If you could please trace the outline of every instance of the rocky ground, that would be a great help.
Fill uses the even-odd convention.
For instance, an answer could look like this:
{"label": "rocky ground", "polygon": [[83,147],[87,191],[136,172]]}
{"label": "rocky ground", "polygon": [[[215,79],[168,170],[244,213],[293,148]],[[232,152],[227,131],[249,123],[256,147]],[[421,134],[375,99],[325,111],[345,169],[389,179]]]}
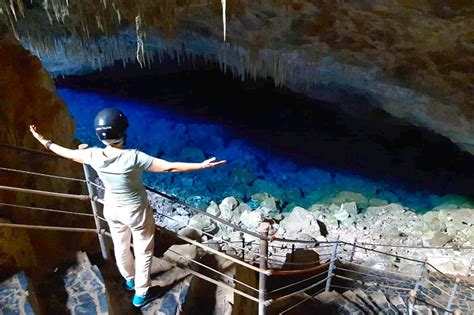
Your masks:
{"label": "rocky ground", "polygon": [[[252,195],[252,200],[259,203],[259,207],[254,210],[247,204],[232,197],[227,197],[218,204],[211,201],[206,211],[211,214],[232,222],[254,232],[261,221],[268,221],[272,223],[272,233],[279,238],[320,241],[321,243],[338,239],[350,243],[357,239],[358,245],[414,259],[425,260],[443,272],[450,274],[471,277],[474,254],[474,209],[449,206],[422,214],[417,214],[398,204],[387,204],[379,199],[379,206],[368,206],[361,195],[348,193],[340,195],[340,199],[330,204],[315,204],[306,209],[296,206],[291,212],[281,213],[276,199],[265,193]],[[191,213],[187,208],[151,193],[149,197],[156,211],[156,223],[180,233],[184,233],[204,242],[213,242],[213,238],[242,244],[242,235],[202,214]],[[397,270],[415,274],[419,265],[406,261],[356,248],[353,261],[364,261],[365,265],[384,270]],[[278,267],[278,261],[284,263],[291,250],[291,245],[274,242],[270,248],[270,256]],[[318,249],[308,245],[305,248],[311,248],[318,253],[323,261],[329,254],[332,248],[323,244]],[[343,246],[338,252],[342,259],[350,260],[352,245]],[[258,243],[256,239],[246,235],[245,240],[247,248],[257,249]],[[220,248],[237,254],[241,252],[228,245]],[[373,244],[388,244],[400,247],[382,247]],[[258,258],[247,254],[245,259],[254,259]],[[203,233],[185,226],[189,225],[206,233]],[[352,201],[359,196],[359,203]]]}

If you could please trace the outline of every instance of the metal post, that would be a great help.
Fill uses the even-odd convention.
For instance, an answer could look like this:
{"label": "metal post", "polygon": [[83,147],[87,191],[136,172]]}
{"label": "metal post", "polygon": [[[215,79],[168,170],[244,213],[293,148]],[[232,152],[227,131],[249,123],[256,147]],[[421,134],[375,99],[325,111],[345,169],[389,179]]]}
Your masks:
{"label": "metal post", "polygon": [[415,290],[411,290],[409,294],[409,295],[407,303],[408,315],[413,315],[414,305],[415,305],[416,297],[417,294]]}
{"label": "metal post", "polygon": [[335,264],[334,263],[337,256],[337,249],[339,241],[339,236],[337,240],[333,245],[331,259],[328,271],[328,277],[326,282],[325,291],[325,292],[329,292],[331,284],[331,280],[333,276],[334,273],[333,272],[335,268]]}
{"label": "metal post", "polygon": [[246,244],[245,240],[245,236],[243,232],[240,232],[240,234],[242,241],[242,249],[241,253],[242,257],[242,261],[245,261],[245,248]]}
{"label": "metal post", "polygon": [[[268,245],[267,239],[269,231],[270,223],[266,222],[261,222],[258,231],[262,235],[263,239],[260,240],[259,254],[261,255],[259,260],[260,265],[259,267],[264,270],[267,270]],[[264,273],[259,273],[259,300],[264,301],[266,300],[266,289],[267,291],[266,283],[267,277]],[[267,310],[265,304],[259,301],[258,315],[265,315]]]}
{"label": "metal post", "polygon": [[353,262],[353,259],[355,254],[356,246],[357,238],[355,238],[353,243],[351,256],[350,258],[350,262]]}
{"label": "metal post", "polygon": [[292,244],[291,252],[290,261],[292,264],[294,261],[294,256],[295,248],[295,244]]}
{"label": "metal post", "polygon": [[[100,221],[98,217],[98,204],[95,198],[97,195],[97,190],[95,186],[90,183],[98,177],[96,173],[89,165],[83,164],[83,168],[87,185],[88,191],[91,198],[91,205],[92,209],[97,230],[99,232],[103,229]],[[105,260],[109,260],[109,252],[105,238],[103,234],[99,233],[98,235],[102,256]],[[88,144],[82,144],[77,148],[82,149],[86,149]]]}
{"label": "metal post", "polygon": [[[461,279],[457,278],[456,277],[454,285],[451,291],[451,292],[446,309],[449,311],[451,310],[452,303],[453,303],[456,292],[459,284],[460,280]],[[445,314],[448,314],[448,312],[445,312]]]}
{"label": "metal post", "polygon": [[[421,285],[421,281],[423,277],[423,275],[426,269],[426,258],[425,260],[420,266],[418,273],[418,278],[415,284],[414,290],[416,295],[419,288]],[[415,298],[416,296],[415,294]]]}

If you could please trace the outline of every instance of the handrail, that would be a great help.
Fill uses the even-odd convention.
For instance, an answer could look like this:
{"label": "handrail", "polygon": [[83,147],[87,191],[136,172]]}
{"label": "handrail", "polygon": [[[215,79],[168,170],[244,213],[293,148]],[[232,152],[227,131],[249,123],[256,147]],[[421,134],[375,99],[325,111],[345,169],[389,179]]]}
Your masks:
{"label": "handrail", "polygon": [[56,197],[75,199],[82,200],[90,200],[90,199],[89,195],[77,195],[73,194],[61,193],[46,191],[31,189],[9,186],[0,185],[0,190],[4,190],[11,191],[27,193],[42,195]]}
{"label": "handrail", "polygon": [[[387,273],[396,275],[400,277],[406,277],[415,279],[417,277],[415,276],[410,274],[388,270],[383,270],[384,273]],[[368,269],[372,269],[371,267],[362,265],[354,262],[349,261],[344,259],[340,259],[342,262],[347,263],[360,267]],[[343,268],[337,267],[337,269],[341,269]],[[379,269],[378,271],[380,271]]]}
{"label": "handrail", "polygon": [[201,209],[192,206],[185,203],[181,201],[177,198],[169,195],[165,193],[159,191],[146,185],[145,186],[146,189],[163,197],[192,210],[198,212],[207,216],[218,222],[230,227],[234,228],[234,229],[262,240],[267,239],[265,240],[270,240],[269,238],[265,238],[261,235],[257,233],[243,228],[238,225],[233,223],[211,214]]}
{"label": "handrail", "polygon": [[93,233],[104,234],[107,232],[103,231],[99,231],[95,229],[87,228],[64,227],[51,226],[33,225],[23,224],[5,223],[1,223],[0,221],[0,227],[24,228],[27,229],[49,230],[65,231],[72,232],[84,232]]}
{"label": "handrail", "polygon": [[326,281],[329,277],[327,277],[309,286],[299,290],[293,292],[284,296],[283,296],[270,300],[272,304],[273,303],[278,302],[289,298],[295,295],[302,293],[320,285]]}
{"label": "handrail", "polygon": [[67,159],[53,153],[42,151],[24,147],[17,146],[15,145],[0,143],[0,147],[4,147],[6,148],[18,150],[28,152],[37,154],[42,155],[46,155],[50,157],[54,157],[67,160]]}
{"label": "handrail", "polygon": [[40,173],[22,170],[13,169],[9,168],[1,167],[0,165],[0,170],[12,172],[21,173],[26,174],[39,176],[52,178],[69,180],[72,181],[87,182],[86,180],[82,179],[75,178],[69,177],[60,176],[49,174]]}
{"label": "handrail", "polygon": [[255,271],[261,273],[268,275],[271,275],[271,270],[264,270],[242,261],[224,253],[218,251],[210,247],[182,235],[180,235],[165,228],[164,228],[160,230],[171,235],[189,243],[201,248],[214,254],[222,257],[232,261],[243,266]]}
{"label": "handrail", "polygon": [[[333,244],[334,249],[331,260],[321,265],[295,270],[267,269],[265,264],[259,268],[247,262],[243,259],[241,260],[184,236],[163,228],[163,231],[175,237],[240,265],[264,275],[282,276],[299,275],[322,270],[330,264],[331,269],[337,259],[336,252],[338,244],[352,246],[353,251],[357,248],[387,256],[422,264],[433,269],[448,279],[452,279],[428,262],[385,252],[363,246],[373,246],[425,249],[448,249],[452,247],[433,247],[363,243],[350,243],[338,240],[320,242],[316,240],[306,241],[307,240],[288,239],[264,236],[258,233],[243,228],[238,225],[211,214],[201,209],[189,205],[175,197],[170,196],[153,188],[146,186],[149,191],[185,207],[191,211],[203,214],[220,223],[259,239],[267,246],[266,242],[270,241],[286,243],[292,243],[311,244],[317,246],[321,244]],[[324,272],[274,290],[266,293],[264,286],[262,292],[236,279],[231,280],[259,293],[259,299],[199,273],[191,269],[186,268],[193,274],[217,285],[229,288],[235,293],[239,294],[262,305],[268,305],[273,302],[285,299],[313,288],[327,280],[326,287],[327,291],[332,277],[353,281],[360,284],[372,287],[385,287],[394,289],[411,290],[409,289],[380,284],[374,284],[361,280],[357,280],[339,275],[329,273],[326,278],[305,288],[268,301],[264,295],[270,294],[290,288],[321,276]],[[98,224],[96,229],[84,228],[49,226],[6,223],[0,223],[0,227],[24,228],[32,229],[80,232],[87,232],[111,236]],[[83,200],[102,201],[93,193],[89,195],[78,195],[0,185],[0,189],[42,195]],[[102,187],[87,180],[13,169],[0,166],[0,170],[16,172],[47,177],[84,182]],[[84,215],[96,217],[94,215],[44,208],[23,206],[23,208],[70,214]],[[51,156],[55,156],[48,153],[31,149],[0,144],[0,146],[22,150]],[[188,258],[194,263],[211,270],[224,277],[232,278],[191,258]],[[242,247],[229,247],[237,250],[250,252],[257,255],[262,256],[246,248],[245,243]],[[450,295],[450,302],[454,296],[459,280],[457,280]],[[339,267],[335,269],[362,274],[364,273]],[[441,289],[428,279],[429,283],[435,288],[440,290],[445,294],[449,293]],[[419,292],[430,299],[437,301],[421,290]],[[18,207],[22,206],[0,203],[0,205]],[[391,272],[387,273],[391,273],[410,277],[410,275]],[[424,288],[430,295],[435,293],[431,290]],[[297,263],[290,264],[306,265],[311,263]],[[389,278],[388,276],[374,275],[380,277]],[[160,213],[160,215],[171,218],[165,214]],[[315,250],[323,246],[310,248]],[[460,247],[455,249],[472,249]],[[221,241],[230,244],[230,242],[223,240]],[[293,251],[295,246],[291,245]],[[264,257],[269,260],[276,260]],[[448,311],[442,307],[440,309]],[[281,264],[286,262],[277,262]]]}
{"label": "handrail", "polygon": [[[453,313],[452,311],[448,310],[445,308],[440,304],[433,299],[433,298],[421,291],[419,291],[421,294],[430,300],[431,300],[431,302],[417,298],[416,296],[415,298],[416,300],[430,306],[441,310],[445,312],[452,313]],[[433,303],[434,301],[434,305]]]}
{"label": "handrail", "polygon": [[269,294],[273,294],[282,290],[284,290],[297,285],[305,282],[316,278],[328,273],[328,271],[324,271],[308,278],[306,278],[297,282],[274,289],[266,293]]}
{"label": "handrail", "polygon": [[[261,291],[243,282],[229,276],[204,264],[199,262],[187,255],[185,255],[180,257],[184,257],[193,263],[197,264],[197,265],[202,267],[228,279],[232,281],[248,288],[258,293]],[[170,248],[167,250],[177,255],[182,255]]]}
{"label": "handrail", "polygon": [[[0,202],[0,206],[15,207],[15,208],[28,209],[42,211],[57,213],[75,215],[85,216],[90,217],[94,217],[94,215],[93,214],[77,212],[53,209],[38,207],[27,206],[23,205],[18,205]],[[106,220],[100,216],[99,216],[98,215],[99,219]]]}
{"label": "handrail", "polygon": [[366,246],[384,247],[401,248],[423,249],[440,249],[447,250],[451,249],[472,250],[474,249],[474,247],[450,247],[430,246],[420,246],[406,245],[386,244],[381,244],[371,243],[361,242],[358,244]]}

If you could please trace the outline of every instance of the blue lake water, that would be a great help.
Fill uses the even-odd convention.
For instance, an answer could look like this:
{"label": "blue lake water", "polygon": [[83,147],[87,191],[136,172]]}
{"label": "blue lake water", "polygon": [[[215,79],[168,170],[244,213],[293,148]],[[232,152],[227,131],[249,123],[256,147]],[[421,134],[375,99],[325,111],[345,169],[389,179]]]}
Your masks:
{"label": "blue lake water", "polygon": [[[228,159],[228,164],[219,168],[190,173],[172,174],[146,174],[144,180],[149,185],[201,207],[205,207],[211,200],[218,202],[228,195],[238,197],[256,207],[257,203],[251,202],[251,196],[256,193],[267,192],[280,201],[281,208],[286,212],[296,205],[307,207],[315,203],[330,203],[339,192],[348,191],[362,194],[368,198],[373,198],[400,203],[418,212],[428,211],[442,203],[463,203],[467,198],[432,191],[422,185],[414,185],[398,180],[388,180],[374,176],[365,176],[339,167],[312,165],[308,161],[302,162],[295,155],[305,155],[300,152],[285,154],[269,146],[263,145],[264,141],[254,141],[240,132],[239,127],[224,122],[199,119],[193,116],[151,103],[82,90],[65,88],[58,88],[58,92],[67,105],[77,124],[76,138],[90,145],[97,146],[101,145],[95,136],[93,122],[96,113],[104,107],[118,107],[128,116],[130,124],[128,132],[127,146],[136,148],[151,155],[172,161],[199,162],[214,155],[219,159]],[[350,155],[352,151],[348,150],[345,154]],[[394,156],[394,165],[398,162]],[[258,131],[254,137],[258,138]],[[434,170],[434,177],[438,176]]]}

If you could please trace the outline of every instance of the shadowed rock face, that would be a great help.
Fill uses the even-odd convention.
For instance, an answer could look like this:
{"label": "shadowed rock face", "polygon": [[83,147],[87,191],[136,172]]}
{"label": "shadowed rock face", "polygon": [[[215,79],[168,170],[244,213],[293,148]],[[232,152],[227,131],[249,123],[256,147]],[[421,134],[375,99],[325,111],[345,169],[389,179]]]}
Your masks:
{"label": "shadowed rock face", "polygon": [[[0,31],[0,143],[38,150],[44,150],[30,134],[28,130],[28,124],[36,124],[45,136],[64,146],[73,147],[73,137],[75,124],[66,107],[57,94],[52,80],[41,64],[40,60],[22,47],[11,35]],[[66,258],[68,251],[87,244],[94,236],[71,235],[70,233],[1,228],[0,239],[0,269],[6,274],[16,268],[27,270],[40,266],[46,268],[52,264],[56,264]],[[81,167],[71,162],[53,157],[35,154],[0,146],[0,166],[10,168],[71,177],[81,177]],[[52,213],[10,207],[1,205],[1,221],[22,224],[69,226],[81,225],[91,227],[91,221]],[[3,171],[0,171],[0,185],[70,193],[84,193],[84,188],[80,183]],[[90,212],[90,207],[88,203],[21,193],[14,193],[0,190],[0,202],[13,204],[83,212]]]}
{"label": "shadowed rock face", "polygon": [[[142,0],[133,2],[117,1],[112,3],[87,1],[68,6],[62,1],[33,2],[24,8],[24,19],[18,6],[16,12],[19,22],[15,24],[13,11],[6,6],[0,16],[6,24],[12,25],[25,45],[41,56],[49,70],[54,74],[74,74],[87,72],[113,64],[116,59],[132,63],[136,57],[144,64],[158,61],[164,53],[172,54],[177,58],[191,58],[196,55],[204,56],[209,61],[217,62],[242,79],[256,77],[272,77],[277,85],[282,85],[316,99],[341,100],[349,94],[367,98],[371,104],[415,125],[431,129],[449,138],[464,149],[474,153],[474,112],[471,94],[474,87],[474,34],[471,27],[474,21],[474,4],[467,0],[453,2],[421,0],[331,1],[295,1],[291,0],[231,1],[227,4],[227,43],[222,40],[221,1],[190,1],[154,2]],[[144,41],[143,51],[137,45],[137,38]]]}

